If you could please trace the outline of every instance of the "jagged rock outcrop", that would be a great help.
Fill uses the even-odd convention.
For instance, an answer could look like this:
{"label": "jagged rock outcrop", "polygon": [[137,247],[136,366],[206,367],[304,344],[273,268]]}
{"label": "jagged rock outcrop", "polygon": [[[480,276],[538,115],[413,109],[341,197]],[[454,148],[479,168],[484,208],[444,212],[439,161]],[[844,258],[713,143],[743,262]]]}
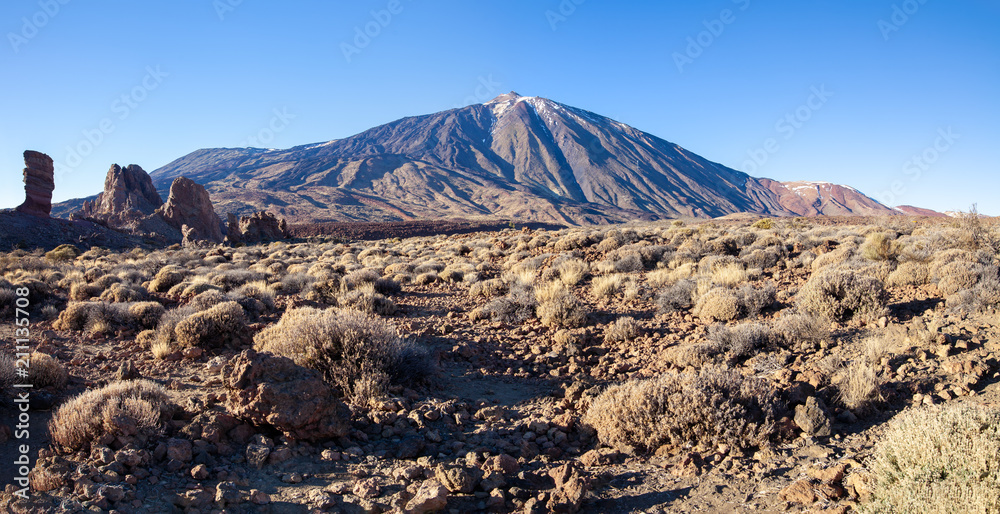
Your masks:
{"label": "jagged rock outcrop", "polygon": [[238,221],[233,213],[228,214],[227,233],[227,240],[232,244],[240,243],[253,244],[262,242],[282,240],[290,237],[285,219],[280,219],[270,212],[260,211],[248,216],[241,216]]}
{"label": "jagged rock outcrop", "polygon": [[186,225],[188,229],[184,235],[185,240],[208,240],[214,242],[222,242],[223,238],[219,218],[214,211],[209,194],[203,186],[185,177],[178,177],[172,183],[167,201],[156,212],[171,226],[180,230]]}
{"label": "jagged rock outcrop", "polygon": [[318,372],[298,365],[288,358],[249,350],[244,350],[222,369],[223,382],[228,391],[226,404],[227,410],[235,416],[259,426],[270,426],[284,433],[287,437],[302,440],[319,440],[340,437],[346,435],[350,427],[348,408],[339,400],[335,390],[325,383]]}
{"label": "jagged rock outcrop", "polygon": [[105,179],[103,192],[99,194],[95,200],[85,202],[79,213],[85,217],[100,219],[115,227],[123,226],[154,213],[164,202],[156,190],[150,177],[140,166],[133,164],[123,168],[114,163],[109,170]]}
{"label": "jagged rock outcrop", "polygon": [[51,199],[54,188],[54,167],[52,158],[41,152],[26,150],[24,154],[25,167],[23,173],[26,198],[24,202],[15,209],[19,212],[48,218],[51,211]]}

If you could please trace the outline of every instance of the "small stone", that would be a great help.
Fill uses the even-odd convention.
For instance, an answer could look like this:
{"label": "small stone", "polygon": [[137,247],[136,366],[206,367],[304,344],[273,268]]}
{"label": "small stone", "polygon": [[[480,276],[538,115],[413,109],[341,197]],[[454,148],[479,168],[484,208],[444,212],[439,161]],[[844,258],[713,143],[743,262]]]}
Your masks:
{"label": "small stone", "polygon": [[423,482],[412,499],[405,505],[405,511],[414,514],[423,514],[443,510],[447,505],[449,493],[448,489],[435,479],[428,479]]}
{"label": "small stone", "polygon": [[784,489],[779,494],[780,498],[785,501],[806,505],[812,504],[818,499],[812,484],[808,479],[803,479],[793,483]]}
{"label": "small stone", "polygon": [[221,507],[238,504],[242,502],[242,494],[235,482],[229,481],[223,481],[218,484],[216,488],[215,502]]}
{"label": "small stone", "polygon": [[258,444],[249,444],[246,449],[245,457],[248,464],[253,466],[258,469],[262,469],[268,458],[270,450],[267,446]]}
{"label": "small stone", "polygon": [[257,505],[262,505],[269,504],[271,500],[269,495],[261,490],[255,489],[251,489],[250,494],[250,501]]}
{"label": "small stone", "polygon": [[181,462],[189,462],[192,458],[192,443],[184,439],[172,438],[167,441],[166,457]]}
{"label": "small stone", "polygon": [[368,479],[359,480],[354,486],[352,490],[353,494],[361,498],[365,498],[369,499],[377,497],[381,494],[381,488],[376,478],[366,478]]}
{"label": "small stone", "polygon": [[192,468],[190,473],[192,477],[196,480],[204,480],[208,478],[210,473],[208,467],[203,464],[198,464]]}
{"label": "small stone", "polygon": [[291,472],[293,473],[286,474],[281,477],[281,481],[284,483],[295,484],[301,483],[303,481],[303,477],[301,473],[295,472]]}
{"label": "small stone", "polygon": [[819,400],[815,397],[809,397],[804,405],[800,405],[796,406],[795,411],[794,422],[806,435],[818,437],[825,437],[831,435],[831,424],[830,420],[825,413]]}
{"label": "small stone", "polygon": [[203,348],[195,347],[191,347],[189,348],[185,348],[182,352],[182,357],[189,359],[196,359],[202,356],[204,352]]}

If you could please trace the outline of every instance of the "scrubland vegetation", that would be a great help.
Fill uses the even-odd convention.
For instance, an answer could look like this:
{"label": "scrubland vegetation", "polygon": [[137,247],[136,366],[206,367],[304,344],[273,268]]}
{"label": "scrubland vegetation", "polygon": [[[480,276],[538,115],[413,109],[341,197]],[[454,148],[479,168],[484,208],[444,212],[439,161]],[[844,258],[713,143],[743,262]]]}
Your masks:
{"label": "scrubland vegetation", "polygon": [[[614,501],[636,512],[654,508],[714,509],[735,498],[747,508],[853,508],[868,512],[955,512],[997,512],[996,391],[1000,295],[1000,230],[992,219],[918,220],[898,217],[874,220],[770,219],[753,221],[667,222],[622,226],[498,232],[362,242],[316,239],[247,247],[173,248],[115,253],[64,245],[47,253],[18,251],[0,255],[0,301],[9,316],[16,287],[29,290],[35,349],[29,369],[39,395],[51,397],[50,446],[41,450],[33,476],[38,508],[113,509],[124,512],[208,511],[228,506],[250,512],[270,504],[297,504],[316,509],[427,512],[442,508],[464,511],[602,511]],[[11,397],[15,362],[0,356],[0,388]],[[640,485],[624,486],[619,479],[628,468]],[[690,485],[687,498],[664,493]],[[648,505],[636,498],[664,492]]]}

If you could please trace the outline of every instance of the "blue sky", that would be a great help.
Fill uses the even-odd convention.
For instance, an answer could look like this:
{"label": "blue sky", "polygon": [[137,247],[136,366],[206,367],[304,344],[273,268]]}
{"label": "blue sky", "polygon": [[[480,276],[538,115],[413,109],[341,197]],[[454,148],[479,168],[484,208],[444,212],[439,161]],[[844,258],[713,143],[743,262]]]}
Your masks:
{"label": "blue sky", "polygon": [[684,2],[561,0],[486,2],[379,0],[346,2],[235,0],[118,1],[34,0],[3,3],[0,7],[0,63],[2,127],[0,131],[1,207],[12,207],[23,201],[21,151],[32,148],[52,155],[58,165],[55,201],[98,193],[109,165],[136,163],[151,171],[198,148],[248,146],[281,148],[344,137],[405,116],[425,114],[487,99],[510,90],[589,109],[662,137],[727,166],[779,180],[823,180],[852,185],[880,201],[946,210],[965,209],[977,201],[981,212],[1000,216],[1000,101],[1000,30],[1000,3],[994,1],[892,0],[789,1],[727,0]]}

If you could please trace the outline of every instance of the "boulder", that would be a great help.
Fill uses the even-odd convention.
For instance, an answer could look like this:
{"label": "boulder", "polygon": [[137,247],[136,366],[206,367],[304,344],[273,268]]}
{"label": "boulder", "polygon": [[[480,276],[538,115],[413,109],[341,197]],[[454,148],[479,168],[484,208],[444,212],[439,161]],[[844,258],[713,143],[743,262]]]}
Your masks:
{"label": "boulder", "polygon": [[228,390],[226,405],[232,415],[260,426],[270,426],[284,433],[287,437],[300,440],[319,440],[346,436],[350,426],[348,409],[338,398],[337,392],[322,380],[318,372],[295,364],[291,359],[246,349],[222,369],[223,382]]}
{"label": "boulder", "polygon": [[289,237],[286,220],[277,218],[274,214],[264,211],[258,211],[249,216],[241,216],[237,222],[235,215],[230,213],[227,225],[227,240],[232,244],[241,242],[248,244],[281,240]]}
{"label": "boulder", "polygon": [[52,158],[45,154],[36,151],[26,150],[23,155],[26,166],[23,171],[26,198],[24,202],[15,209],[19,212],[42,217],[49,217],[51,210],[51,199],[54,188],[54,167]]}
{"label": "boulder", "polygon": [[428,479],[422,483],[414,496],[406,505],[404,511],[409,514],[422,514],[440,511],[446,508],[449,495],[448,489],[438,481],[434,479]]}
{"label": "boulder", "polygon": [[167,224],[179,230],[187,224],[188,230],[184,235],[186,239],[208,240],[214,242],[222,242],[223,238],[219,218],[214,211],[209,194],[204,187],[185,177],[178,177],[172,183],[167,201],[156,212],[160,214]]}
{"label": "boulder", "polygon": [[831,436],[831,421],[824,411],[824,407],[820,400],[815,397],[809,397],[804,405],[799,405],[795,407],[794,422],[806,435],[820,437]]}

